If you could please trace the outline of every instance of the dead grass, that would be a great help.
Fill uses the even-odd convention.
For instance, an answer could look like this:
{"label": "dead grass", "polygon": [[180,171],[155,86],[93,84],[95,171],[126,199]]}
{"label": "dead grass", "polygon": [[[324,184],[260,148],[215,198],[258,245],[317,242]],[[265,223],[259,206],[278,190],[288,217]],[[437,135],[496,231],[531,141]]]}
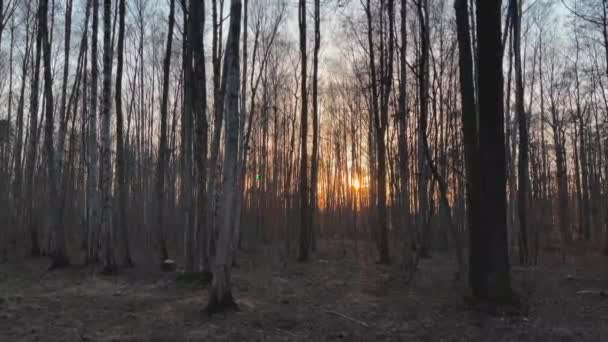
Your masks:
{"label": "dead grass", "polygon": [[550,256],[543,256],[540,266],[529,268],[513,267],[514,285],[524,304],[517,310],[498,310],[466,301],[460,286],[451,279],[455,266],[448,256],[438,255],[421,262],[420,269],[411,284],[404,284],[397,267],[376,265],[369,257],[356,258],[329,251],[339,250],[334,243],[324,243],[312,262],[304,264],[282,262],[271,247],[239,255],[239,268],[234,270],[234,292],[240,312],[210,316],[203,313],[208,291],[196,282],[179,282],[176,275],[141,267],[122,271],[118,276],[100,276],[90,268],[74,267],[63,271],[47,272],[48,260],[41,259],[0,265],[0,341],[340,341],[600,341],[608,335],[608,299],[597,292],[577,294],[579,290],[608,288],[606,260],[599,257],[581,257],[566,264]]}

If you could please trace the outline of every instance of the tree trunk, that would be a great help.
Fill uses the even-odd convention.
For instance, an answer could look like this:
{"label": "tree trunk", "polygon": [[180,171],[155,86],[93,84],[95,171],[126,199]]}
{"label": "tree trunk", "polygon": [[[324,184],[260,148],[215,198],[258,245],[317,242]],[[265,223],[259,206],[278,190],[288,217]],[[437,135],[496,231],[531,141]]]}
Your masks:
{"label": "tree trunk", "polygon": [[413,236],[410,227],[410,206],[409,169],[407,133],[408,118],[407,107],[407,63],[406,59],[407,51],[407,31],[406,27],[407,11],[407,5],[406,1],[401,1],[401,23],[400,28],[401,38],[400,61],[400,80],[399,99],[398,122],[399,126],[398,139],[400,192],[399,196],[401,216],[402,244],[402,263],[406,271],[413,274],[412,255],[411,251],[412,249]]}
{"label": "tree trunk", "polygon": [[315,232],[320,231],[314,227],[320,223],[314,221],[318,212],[317,208],[318,204],[317,196],[319,159],[319,120],[318,95],[319,77],[318,73],[319,55],[321,39],[320,26],[320,0],[314,0],[314,28],[315,32],[314,41],[313,66],[313,79],[312,83],[313,111],[312,125],[313,129],[313,139],[311,163],[310,208],[309,216],[311,221],[308,225],[311,235],[311,240],[313,251],[317,246],[317,235]]}
{"label": "tree trunk", "polygon": [[479,211],[473,214],[481,216],[474,221],[470,231],[470,280],[473,293],[477,298],[497,302],[505,302],[511,300],[511,289],[508,256],[506,217],[505,141],[504,136],[503,85],[501,42],[501,0],[477,0],[477,35],[479,67],[478,77],[479,87],[478,91],[479,95],[479,165],[483,165],[483,170],[480,169],[478,183],[481,191]]}
{"label": "tree trunk", "polygon": [[99,213],[98,184],[99,167],[98,161],[97,126],[98,77],[98,29],[99,7],[99,0],[93,0],[93,7],[91,59],[91,74],[90,107],[88,122],[88,141],[87,146],[88,154],[87,163],[88,161],[87,194],[87,244],[86,263],[93,263],[99,261],[98,248]]}
{"label": "tree trunk", "polygon": [[300,199],[300,218],[299,249],[298,260],[303,262],[309,260],[310,241],[309,212],[310,208],[309,197],[308,172],[308,155],[307,151],[308,123],[308,104],[307,81],[307,55],[306,18],[307,14],[306,9],[306,0],[299,0],[299,19],[300,45],[301,67],[301,94],[302,100],[300,129],[301,131],[300,137],[301,141],[300,146],[301,150],[300,155],[300,181],[299,185]]}
{"label": "tree trunk", "polygon": [[67,85],[69,72],[71,27],[72,7],[73,0],[67,0],[65,12],[65,32],[64,55],[63,79],[61,92],[60,117],[60,123],[58,136],[57,159],[58,174],[62,174],[65,139],[68,123],[68,118],[66,105],[67,101]]}
{"label": "tree trunk", "polygon": [[222,210],[218,243],[214,262],[212,286],[210,291],[207,311],[212,313],[236,306],[231,291],[231,245],[233,236],[234,208],[234,202],[236,186],[236,174],[238,159],[239,106],[238,102],[239,96],[240,73],[239,50],[242,5],[240,0],[231,0],[230,13],[230,25],[226,47],[226,54],[224,62],[224,72],[226,79],[226,90],[224,99],[225,107],[226,127],[225,150],[223,169],[224,188],[222,194],[221,206]]}
{"label": "tree trunk", "polygon": [[[35,208],[34,197],[34,179],[36,167],[38,139],[37,129],[38,125],[39,95],[40,70],[42,46],[42,39],[39,27],[36,34],[36,52],[34,62],[34,68],[31,80],[30,99],[29,143],[25,168],[27,210],[24,217],[27,219],[27,223],[30,236],[31,245],[30,254],[35,257],[40,256],[41,252],[39,243],[38,224],[36,220],[34,212]],[[39,23],[39,15],[36,16]]]}
{"label": "tree trunk", "polygon": [[124,253],[122,265],[126,267],[132,267],[133,263],[130,250],[129,237],[129,230],[127,225],[128,187],[126,179],[125,141],[123,130],[122,82],[124,61],[124,46],[125,24],[126,7],[125,0],[119,0],[119,26],[117,56],[117,66],[115,99],[116,107],[116,137],[117,141],[116,148],[116,173],[119,199],[118,202],[118,225],[122,235],[122,240]]}
{"label": "tree trunk", "polygon": [[[181,185],[180,194],[183,213],[184,237],[184,260],[186,273],[195,271],[195,243],[194,220],[193,193],[192,190],[193,183],[192,164],[192,139],[193,117],[193,100],[194,92],[193,65],[192,61],[193,47],[190,43],[192,33],[189,27],[192,19],[192,12],[188,17],[184,16],[184,50],[183,54],[184,92],[184,98],[181,123]],[[191,7],[195,2],[190,2]],[[184,4],[184,11],[185,13],[185,1]]]}
{"label": "tree trunk", "polygon": [[[160,130],[160,141],[158,149],[158,157],[156,175],[156,192],[157,210],[156,214],[157,226],[158,242],[160,250],[160,264],[162,265],[164,261],[168,259],[168,253],[164,231],[164,203],[165,181],[165,173],[167,161],[167,121],[168,103],[169,83],[171,60],[173,34],[175,19],[174,13],[175,11],[175,0],[170,0],[170,10],[168,24],[167,43],[165,57],[163,61],[163,72],[162,95],[160,113],[161,117]],[[195,4],[197,1],[193,1]]]}
{"label": "tree trunk", "polygon": [[[28,68],[32,49],[30,35],[30,23],[28,19],[26,28],[25,45],[25,52],[21,68],[22,74],[19,99],[17,104],[16,123],[17,129],[13,153],[14,164],[13,181],[13,203],[15,203],[13,217],[13,224],[16,228],[21,226],[23,209],[22,191],[23,163],[23,141],[24,119],[25,90],[27,82]],[[26,9],[26,13],[29,17],[30,11],[29,4]]]}
{"label": "tree trunk", "polygon": [[52,212],[51,215],[51,231],[53,235],[52,261],[51,268],[62,268],[68,266],[70,263],[68,258],[60,204],[58,192],[58,179],[56,173],[56,162],[54,155],[53,135],[54,131],[53,112],[52,76],[51,65],[51,43],[49,39],[48,20],[48,0],[41,0],[39,4],[39,33],[42,37],[44,68],[44,86],[45,108],[45,141],[46,161],[49,190],[49,201]]}
{"label": "tree trunk", "polygon": [[207,276],[211,271],[209,262],[209,247],[213,230],[207,224],[206,212],[209,199],[207,196],[207,150],[208,134],[206,86],[206,72],[205,67],[203,39],[204,33],[205,14],[204,1],[200,1],[200,3],[193,2],[191,8],[192,17],[190,23],[190,31],[192,35],[192,43],[194,62],[194,86],[193,107],[196,111],[196,140],[197,152],[196,156],[198,183],[197,213],[199,217],[197,221],[197,234],[195,234],[197,239],[197,251],[193,254],[198,258],[197,269]]}
{"label": "tree trunk", "polygon": [[112,143],[110,135],[111,113],[111,87],[112,65],[111,24],[111,8],[112,0],[104,0],[104,4],[103,25],[104,29],[103,40],[103,84],[101,125],[101,190],[102,194],[101,211],[101,227],[103,255],[103,273],[112,273],[116,271],[117,267],[115,258],[114,243],[115,236],[114,227],[112,220],[112,184],[111,147]]}
{"label": "tree trunk", "polygon": [[520,2],[517,0],[511,0],[510,5],[510,10],[513,23],[513,48],[515,60],[515,81],[516,113],[517,117],[519,138],[518,171],[518,193],[517,201],[518,205],[519,231],[519,243],[520,263],[525,265],[529,263],[529,255],[530,247],[528,241],[528,216],[530,181],[528,159],[528,145],[529,145],[527,116],[524,109],[524,92],[521,51],[521,33]]}

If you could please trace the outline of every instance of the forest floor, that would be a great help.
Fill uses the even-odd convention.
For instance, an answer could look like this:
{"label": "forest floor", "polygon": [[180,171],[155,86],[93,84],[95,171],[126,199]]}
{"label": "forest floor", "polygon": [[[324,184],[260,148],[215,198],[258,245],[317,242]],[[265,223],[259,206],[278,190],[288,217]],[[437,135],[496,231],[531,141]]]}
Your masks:
{"label": "forest floor", "polygon": [[512,271],[514,287],[519,294],[522,304],[517,308],[495,309],[467,300],[461,287],[453,278],[455,266],[448,255],[437,254],[422,261],[413,281],[405,285],[396,266],[383,266],[366,257],[343,257],[344,253],[329,253],[322,250],[344,251],[343,245],[326,243],[309,263],[303,264],[281,262],[280,257],[269,248],[240,253],[238,267],[233,271],[234,292],[240,311],[209,316],[203,312],[208,292],[201,284],[180,281],[176,273],[165,273],[141,266],[110,277],[99,275],[94,269],[75,266],[66,270],[48,271],[48,259],[37,259],[0,265],[0,341],[331,341],[606,341],[608,334],[608,296],[596,290],[608,288],[608,261],[598,256],[588,256],[564,262],[558,258],[542,254],[540,266],[528,268],[514,267]]}

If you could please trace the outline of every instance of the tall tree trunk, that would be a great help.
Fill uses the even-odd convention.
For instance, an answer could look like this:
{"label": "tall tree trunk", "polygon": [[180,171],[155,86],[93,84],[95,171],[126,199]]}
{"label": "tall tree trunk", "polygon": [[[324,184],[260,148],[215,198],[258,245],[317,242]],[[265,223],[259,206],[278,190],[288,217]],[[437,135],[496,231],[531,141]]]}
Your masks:
{"label": "tall tree trunk", "polygon": [[64,55],[64,60],[63,77],[61,93],[60,116],[60,123],[58,136],[57,159],[58,173],[62,174],[65,139],[68,123],[68,118],[66,105],[67,103],[67,85],[69,73],[70,59],[71,22],[72,14],[72,6],[73,0],[67,0],[65,12],[65,32]]}
{"label": "tall tree trunk", "polygon": [[[175,0],[171,0],[168,24],[167,43],[165,57],[163,61],[163,72],[162,95],[160,112],[161,116],[160,129],[160,141],[158,149],[158,157],[156,175],[156,193],[157,209],[156,214],[158,241],[158,245],[160,249],[160,260],[161,264],[168,259],[168,252],[166,243],[164,223],[164,209],[165,175],[168,156],[167,139],[167,119],[168,105],[169,83],[171,61],[173,34],[175,19]],[[193,1],[195,4],[197,1]]]}
{"label": "tall tree trunk", "polygon": [[31,245],[30,254],[35,257],[40,256],[41,253],[39,241],[38,226],[34,213],[35,208],[33,188],[34,188],[34,179],[36,167],[38,144],[38,138],[37,129],[38,125],[39,95],[40,69],[42,48],[42,39],[39,26],[39,12],[36,16],[37,20],[36,49],[33,74],[31,79],[30,98],[29,143],[25,168],[27,209],[25,213],[29,232]]}
{"label": "tall tree trunk", "polygon": [[300,155],[300,181],[299,185],[300,199],[300,219],[299,248],[298,261],[307,261],[309,258],[310,242],[309,212],[310,208],[309,197],[308,170],[308,155],[307,151],[308,139],[308,104],[307,81],[307,55],[306,18],[307,14],[306,9],[306,0],[299,0],[299,19],[300,45],[301,67],[301,94],[302,100],[300,128],[301,132],[300,136],[301,140],[300,146],[301,150]]}
{"label": "tall tree trunk", "polygon": [[519,0],[511,0],[510,5],[510,10],[513,23],[513,48],[515,60],[515,89],[516,111],[519,137],[518,170],[518,193],[517,201],[518,205],[519,231],[519,247],[520,263],[525,265],[529,263],[529,255],[530,247],[528,241],[529,236],[527,223],[528,219],[528,214],[530,185],[529,166],[528,161],[529,157],[528,146],[529,144],[527,116],[524,109],[524,91],[521,50],[521,20],[520,16],[521,8]]}
{"label": "tall tree trunk", "polygon": [[[17,129],[15,139],[13,154],[14,163],[13,180],[13,203],[15,203],[13,215],[13,225],[16,227],[21,227],[23,208],[22,192],[23,162],[23,141],[24,119],[25,90],[27,82],[27,78],[32,47],[30,35],[30,30],[31,22],[26,20],[25,52],[22,63],[21,72],[22,76],[18,104],[17,103],[16,123]],[[29,17],[30,11],[29,4],[26,8],[26,13]]]}
{"label": "tall tree trunk", "polygon": [[320,45],[321,41],[320,24],[320,0],[314,0],[314,30],[315,34],[314,39],[313,68],[312,94],[313,100],[313,116],[312,120],[313,134],[313,139],[311,163],[310,208],[309,216],[310,220],[309,226],[311,235],[311,240],[312,248],[316,250],[317,242],[317,235],[315,232],[320,231],[314,227],[320,223],[314,221],[318,212],[317,208],[318,204],[317,196],[319,159],[319,122],[318,93],[319,79],[318,70]]}
{"label": "tall tree trunk", "polygon": [[507,240],[506,213],[505,145],[504,130],[502,56],[501,49],[501,0],[477,0],[477,35],[479,67],[478,77],[479,87],[478,91],[479,95],[479,165],[483,165],[483,170],[480,169],[478,183],[481,191],[479,211],[473,214],[481,216],[474,221],[470,231],[470,280],[473,293],[477,298],[498,302],[505,302],[511,300],[511,290]]}
{"label": "tall tree trunk", "polygon": [[115,272],[117,268],[114,247],[115,234],[112,219],[112,184],[111,147],[112,143],[110,135],[111,111],[111,87],[112,65],[111,25],[112,14],[111,9],[112,0],[104,0],[104,4],[103,25],[104,29],[103,40],[103,91],[102,95],[101,132],[101,190],[102,194],[101,211],[101,227],[103,255],[103,273],[111,273]]}
{"label": "tall tree trunk", "polygon": [[240,0],[231,0],[230,13],[230,25],[226,47],[226,56],[224,62],[224,74],[226,78],[226,90],[224,98],[226,123],[226,132],[223,171],[224,186],[221,203],[222,212],[221,216],[219,236],[213,270],[213,279],[207,308],[207,312],[216,312],[228,308],[236,306],[231,291],[231,246],[233,235],[234,211],[234,204],[236,185],[236,174],[238,159],[239,106],[238,100],[239,96],[240,73],[239,50],[242,5]]}
{"label": "tall tree trunk", "polygon": [[224,96],[226,85],[226,80],[221,67],[222,55],[222,44],[223,0],[219,3],[220,10],[218,19],[218,8],[217,0],[212,0],[213,27],[212,48],[213,79],[214,99],[214,109],[213,132],[209,155],[208,165],[209,177],[207,187],[207,201],[206,225],[211,233],[211,240],[210,252],[213,253],[216,237],[217,223],[215,219],[217,190],[218,176],[218,164],[220,141],[223,122],[223,114]]}
{"label": "tall tree trunk", "polygon": [[194,85],[193,108],[197,111],[196,118],[196,140],[197,152],[196,156],[198,184],[197,185],[198,192],[197,213],[199,217],[197,221],[197,251],[195,254],[198,259],[197,267],[203,274],[207,275],[211,272],[210,267],[209,254],[210,240],[213,236],[211,227],[207,225],[206,214],[208,202],[207,191],[206,187],[207,181],[207,151],[208,135],[206,81],[206,75],[204,55],[204,32],[205,14],[204,1],[200,1],[200,3],[193,6],[191,12],[193,16],[190,25],[190,30],[192,37],[194,64]]}
{"label": "tall tree trunk", "polygon": [[412,256],[411,250],[413,237],[410,227],[410,208],[409,167],[409,163],[407,135],[408,115],[407,110],[407,31],[406,25],[407,19],[407,2],[402,0],[400,9],[401,19],[400,29],[401,37],[400,62],[400,80],[399,97],[398,120],[399,127],[398,136],[399,164],[399,170],[400,190],[399,199],[401,216],[402,244],[402,264],[407,272],[413,273]]}
{"label": "tall tree trunk", "polygon": [[133,263],[130,250],[129,237],[129,230],[127,225],[128,185],[126,179],[125,141],[123,129],[122,83],[124,60],[124,46],[126,5],[124,0],[119,0],[119,25],[117,55],[116,86],[115,96],[116,112],[116,172],[118,192],[118,224],[122,237],[122,241],[124,254],[123,258],[122,265],[126,267],[132,267]]}
{"label": "tall tree trunk", "polygon": [[53,135],[54,133],[53,110],[52,76],[51,65],[51,43],[49,39],[48,18],[48,0],[41,0],[39,4],[39,33],[42,37],[44,68],[44,86],[45,108],[45,140],[46,162],[49,191],[49,201],[52,212],[51,215],[51,221],[53,238],[52,263],[51,268],[63,268],[70,264],[67,254],[65,235],[62,220],[61,205],[59,200],[58,187],[58,178],[56,172],[56,161],[54,157]]}
{"label": "tall tree trunk", "polygon": [[[245,147],[246,143],[245,130],[245,124],[247,120],[247,97],[248,63],[248,16],[249,0],[244,0],[243,9],[243,34],[242,45],[243,51],[242,55],[243,61],[241,82],[240,105],[239,147],[239,161],[237,171],[237,189],[235,209],[236,215],[234,229],[234,237],[232,249],[233,255],[233,263],[236,263],[236,254],[241,242],[241,223],[243,214],[242,210],[242,206],[244,198],[244,185],[246,174],[246,170],[247,152]],[[253,112],[248,115],[252,117]]]}
{"label": "tall tree trunk", "polygon": [[[190,15],[184,17],[184,50],[183,55],[184,95],[181,125],[181,185],[180,194],[183,213],[184,237],[184,259],[186,273],[195,271],[195,245],[193,192],[192,151],[193,107],[194,85],[192,56],[193,52],[193,44],[190,44],[192,33],[190,27],[190,23],[193,19],[192,9]],[[189,6],[193,6],[195,2],[193,1]],[[184,13],[185,11],[185,1],[184,4]]]}
{"label": "tall tree trunk", "polygon": [[93,11],[91,49],[91,74],[90,107],[88,122],[88,138],[87,144],[88,156],[87,160],[88,164],[87,191],[87,244],[86,263],[93,263],[99,261],[98,248],[99,215],[100,205],[98,196],[98,177],[99,175],[97,133],[97,113],[98,91],[98,34],[99,0],[93,0]]}
{"label": "tall tree trunk", "polygon": [[[418,218],[418,224],[421,237],[420,255],[423,257],[428,257],[430,252],[430,223],[432,212],[429,208],[430,203],[428,189],[428,179],[429,167],[424,148],[424,136],[428,133],[422,130],[423,127],[419,125],[417,141],[419,167],[418,184],[418,199],[419,203]],[[420,115],[424,117],[428,116],[428,98],[429,64],[430,34],[430,28],[427,24],[429,16],[428,13],[428,0],[419,0],[417,3],[417,13],[420,26],[420,31],[421,53],[418,70],[419,104]]]}

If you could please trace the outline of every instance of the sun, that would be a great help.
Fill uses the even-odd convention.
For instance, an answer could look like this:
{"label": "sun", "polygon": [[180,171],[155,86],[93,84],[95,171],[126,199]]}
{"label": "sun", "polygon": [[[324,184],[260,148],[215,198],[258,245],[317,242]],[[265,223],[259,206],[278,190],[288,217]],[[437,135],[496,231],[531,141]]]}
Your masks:
{"label": "sun", "polygon": [[361,187],[361,185],[358,179],[354,179],[352,182],[352,186],[355,190],[359,190]]}

